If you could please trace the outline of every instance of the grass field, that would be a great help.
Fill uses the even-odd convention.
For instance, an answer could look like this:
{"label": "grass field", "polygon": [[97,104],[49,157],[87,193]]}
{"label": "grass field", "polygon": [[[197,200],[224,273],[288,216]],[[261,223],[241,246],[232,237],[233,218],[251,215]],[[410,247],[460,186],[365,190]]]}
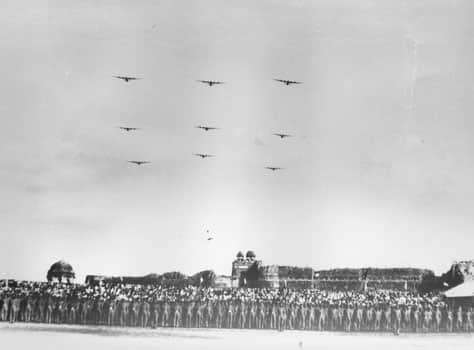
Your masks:
{"label": "grass field", "polygon": [[217,350],[246,349],[325,349],[332,350],[341,349],[388,350],[415,349],[419,350],[452,349],[472,349],[474,345],[474,335],[460,334],[440,334],[436,335],[410,334],[403,334],[396,336],[389,334],[358,334],[294,331],[277,332],[273,331],[239,330],[160,329],[128,329],[101,327],[27,324],[9,324],[1,323],[0,328],[0,347],[15,349],[81,350],[110,349],[136,350],[145,349],[177,349],[181,350],[196,349]]}

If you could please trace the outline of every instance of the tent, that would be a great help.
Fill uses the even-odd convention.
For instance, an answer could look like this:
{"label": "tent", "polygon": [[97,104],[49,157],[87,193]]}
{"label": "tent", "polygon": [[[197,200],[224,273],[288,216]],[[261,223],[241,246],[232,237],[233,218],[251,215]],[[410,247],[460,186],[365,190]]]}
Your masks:
{"label": "tent", "polygon": [[468,280],[461,284],[444,292],[445,298],[446,296],[448,303],[453,307],[463,306],[462,307],[474,306],[474,280]]}

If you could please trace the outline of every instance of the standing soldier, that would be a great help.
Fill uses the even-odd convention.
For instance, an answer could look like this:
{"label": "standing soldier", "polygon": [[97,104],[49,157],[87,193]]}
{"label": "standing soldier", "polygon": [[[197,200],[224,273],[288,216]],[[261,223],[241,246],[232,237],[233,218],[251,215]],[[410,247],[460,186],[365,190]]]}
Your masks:
{"label": "standing soldier", "polygon": [[404,331],[406,331],[410,330],[412,324],[411,319],[411,309],[409,305],[403,305],[402,312],[402,324],[401,326]]}
{"label": "standing soldier", "polygon": [[234,309],[233,300],[229,300],[227,303],[226,318],[227,328],[231,328],[233,327]]}
{"label": "standing soldier", "polygon": [[139,315],[140,321],[140,326],[144,328],[148,326],[149,319],[150,317],[150,303],[147,301],[149,300],[144,299],[141,304],[141,307]]}
{"label": "standing soldier", "polygon": [[259,300],[257,303],[256,321],[256,325],[257,329],[261,329],[265,328],[266,311],[265,306],[266,306],[263,300]]}
{"label": "standing soldier", "polygon": [[116,301],[113,299],[109,299],[105,305],[105,308],[107,316],[107,325],[112,326],[113,326],[115,322],[116,306]]}
{"label": "standing soldier", "polygon": [[14,296],[11,301],[10,313],[9,320],[12,323],[19,321],[20,308],[22,300],[19,296]]}
{"label": "standing soldier", "polygon": [[431,330],[432,316],[432,311],[430,306],[429,305],[425,305],[423,313],[423,331],[427,332]]}
{"label": "standing soldier", "polygon": [[393,332],[398,335],[400,332],[401,326],[401,322],[402,318],[400,306],[397,304],[392,307],[391,316],[391,323]]}
{"label": "standing soldier", "polygon": [[130,307],[130,326],[134,327],[138,326],[139,312],[140,308],[140,304],[139,300],[134,299],[131,304]]}
{"label": "standing soldier", "polygon": [[360,304],[356,304],[355,310],[354,312],[353,327],[354,331],[359,331],[362,329],[364,312],[364,308]]}
{"label": "standing soldier", "polygon": [[473,312],[471,307],[466,307],[464,313],[464,319],[463,317],[464,324],[464,331],[469,333],[472,332],[473,325],[472,324],[472,312]]}
{"label": "standing soldier", "polygon": [[192,300],[188,300],[185,305],[186,305],[185,310],[185,326],[188,328],[192,328],[193,325],[192,324],[194,308],[194,301]]}
{"label": "standing soldier", "polygon": [[287,316],[286,312],[287,312],[285,303],[282,301],[281,300],[278,310],[278,317],[277,315],[278,321],[278,329],[279,331],[283,331],[286,327],[286,320]]}
{"label": "standing soldier", "polygon": [[205,327],[207,328],[212,327],[213,323],[214,315],[215,303],[213,300],[209,299],[210,300],[207,300],[205,312]]}
{"label": "standing soldier", "polygon": [[452,332],[453,330],[453,314],[452,310],[448,306],[444,306],[442,310],[443,327],[446,332]]}
{"label": "standing soldier", "polygon": [[374,331],[379,331],[381,330],[382,312],[382,306],[378,305],[375,306],[374,317]]}
{"label": "standing soldier", "polygon": [[49,324],[52,322],[52,319],[54,307],[54,300],[51,296],[47,298],[45,309],[45,322]]}
{"label": "standing soldier", "polygon": [[461,306],[459,306],[456,313],[455,322],[455,329],[457,332],[461,332],[463,329],[463,311]]}
{"label": "standing soldier", "polygon": [[216,317],[215,321],[217,329],[218,328],[222,328],[224,314],[223,301],[223,300],[218,299],[216,303]]}
{"label": "standing soldier", "polygon": [[198,300],[195,304],[194,306],[195,310],[195,325],[197,328],[201,328],[203,323],[203,309],[202,304],[200,300]]}
{"label": "standing soldier", "polygon": [[36,321],[41,323],[46,321],[45,320],[46,301],[46,299],[44,296],[40,296],[37,304],[36,315]]}
{"label": "standing soldier", "polygon": [[415,333],[419,331],[420,325],[420,309],[418,305],[414,305],[411,309],[411,313],[412,329]]}
{"label": "standing soldier", "polygon": [[257,305],[255,301],[253,299],[250,301],[248,313],[247,328],[251,329],[253,328],[257,328],[256,321],[257,309]]}
{"label": "standing soldier", "polygon": [[159,326],[160,306],[160,305],[159,301],[155,298],[154,298],[151,305],[151,316],[150,314],[151,321],[150,321],[152,329],[153,328],[155,328]]}
{"label": "standing soldier", "polygon": [[173,327],[176,328],[180,327],[181,323],[181,319],[182,309],[181,303],[178,299],[174,304],[173,323]]}
{"label": "standing soldier", "polygon": [[239,328],[242,329],[245,327],[246,315],[246,303],[244,299],[241,299],[240,302],[238,309],[238,317],[237,319]]}
{"label": "standing soldier", "polygon": [[308,330],[312,330],[314,329],[315,317],[316,312],[316,308],[315,304],[311,302],[312,303],[308,304],[308,313],[307,326]]}
{"label": "standing soldier", "polygon": [[441,325],[442,319],[442,313],[441,309],[437,306],[436,305],[434,310],[433,317],[433,327],[435,332],[439,333]]}
{"label": "standing soldier", "polygon": [[75,324],[77,321],[77,317],[79,310],[80,303],[78,299],[76,298],[69,300],[68,320],[67,322],[70,324]]}
{"label": "standing soldier", "polygon": [[277,302],[273,301],[270,306],[270,328],[272,329],[276,329],[278,325],[277,324],[277,316],[278,312],[276,303]]}
{"label": "standing soldier", "polygon": [[123,327],[127,326],[128,317],[130,304],[128,300],[128,299],[125,298],[121,300],[119,304],[119,322],[121,327]]}
{"label": "standing soldier", "polygon": [[0,321],[8,321],[10,302],[10,297],[7,295],[3,295],[1,302],[0,317]]}

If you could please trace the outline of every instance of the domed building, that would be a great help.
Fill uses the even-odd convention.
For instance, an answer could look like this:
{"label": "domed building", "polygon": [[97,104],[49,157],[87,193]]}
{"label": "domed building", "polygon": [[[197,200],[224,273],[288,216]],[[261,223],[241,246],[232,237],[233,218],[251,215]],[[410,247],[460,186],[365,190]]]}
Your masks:
{"label": "domed building", "polygon": [[62,260],[61,260],[51,265],[50,269],[48,270],[47,277],[48,282],[52,282],[56,281],[60,283],[72,283],[75,278],[75,274],[72,266],[68,263]]}
{"label": "domed building", "polygon": [[248,260],[252,260],[252,261],[256,259],[256,254],[251,250],[249,250],[248,252],[247,250],[246,257]]}

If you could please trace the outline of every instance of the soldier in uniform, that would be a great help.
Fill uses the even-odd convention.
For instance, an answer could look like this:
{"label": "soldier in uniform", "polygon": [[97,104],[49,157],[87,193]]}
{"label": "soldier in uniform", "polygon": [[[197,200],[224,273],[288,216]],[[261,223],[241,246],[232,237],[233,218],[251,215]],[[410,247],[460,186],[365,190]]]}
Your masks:
{"label": "soldier in uniform", "polygon": [[375,306],[374,317],[374,325],[373,327],[374,331],[381,331],[382,314],[383,312],[382,307],[381,305],[377,305]]}
{"label": "soldier in uniform", "polygon": [[461,332],[463,329],[463,311],[461,306],[459,306],[456,313],[455,318],[455,329],[457,332]]}
{"label": "soldier in uniform", "polygon": [[222,328],[224,313],[223,301],[221,300],[217,300],[216,305],[216,317],[215,321],[217,329],[218,328]]}
{"label": "soldier in uniform", "polygon": [[437,306],[436,305],[433,314],[433,330],[438,333],[440,331],[442,319],[442,313],[439,307]]}
{"label": "soldier in uniform", "polygon": [[453,330],[453,313],[451,309],[449,307],[445,306],[442,309],[442,313],[443,327],[444,331],[448,332],[452,332]]}
{"label": "soldier in uniform", "polygon": [[277,329],[278,323],[277,325],[277,320],[278,308],[275,301],[273,301],[270,305],[270,328],[273,329]]}
{"label": "soldier in uniform", "polygon": [[247,324],[248,327],[246,327],[250,329],[254,328],[257,328],[256,320],[257,310],[257,302],[256,304],[255,300],[251,300],[249,304],[249,307],[247,315],[248,315]]}
{"label": "soldier in uniform", "polygon": [[286,327],[287,310],[285,304],[282,300],[278,308],[277,317],[277,321],[278,329],[279,331],[283,331]]}
{"label": "soldier in uniform", "polygon": [[193,300],[187,300],[185,304],[185,326],[188,328],[192,328],[193,324],[192,323],[195,304]]}
{"label": "soldier in uniform", "polygon": [[19,296],[14,296],[11,300],[10,312],[9,321],[12,323],[19,321],[20,308],[22,300]]}
{"label": "soldier in uniform", "polygon": [[140,326],[144,328],[145,327],[147,327],[149,322],[150,316],[150,304],[147,299],[142,300],[140,307],[141,306],[139,315],[140,321]]}
{"label": "soldier in uniform", "polygon": [[173,323],[173,327],[176,328],[180,327],[181,323],[182,308],[181,303],[178,299],[174,304]]}
{"label": "soldier in uniform", "polygon": [[412,324],[411,319],[411,309],[409,305],[403,305],[402,310],[402,321],[401,328],[405,331],[411,330],[410,329]]}
{"label": "soldier in uniform", "polygon": [[194,307],[195,309],[195,325],[197,328],[201,328],[203,323],[203,308],[202,304],[200,300],[198,300],[195,305]]}
{"label": "soldier in uniform", "polygon": [[411,308],[411,313],[412,329],[414,332],[418,332],[420,327],[420,310],[419,306],[416,305]]}
{"label": "soldier in uniform", "polygon": [[129,300],[125,298],[120,301],[118,311],[119,317],[119,321],[120,327],[126,327],[128,323],[128,317],[130,305]]}
{"label": "soldier in uniform", "polygon": [[233,328],[234,316],[234,305],[232,300],[230,300],[227,302],[226,313],[226,320],[227,328]]}
{"label": "soldier in uniform", "polygon": [[311,304],[308,304],[307,326],[308,330],[312,330],[314,329],[315,317],[316,311],[316,307],[314,303],[309,303]]}
{"label": "soldier in uniform", "polygon": [[362,306],[363,305],[356,304],[355,311],[354,310],[353,327],[354,331],[361,331],[363,325],[363,321],[364,309]]}
{"label": "soldier in uniform", "polygon": [[244,299],[241,299],[238,308],[238,313],[237,320],[239,328],[242,329],[245,327],[246,317],[246,310],[247,308],[246,303]]}
{"label": "soldier in uniform", "polygon": [[159,322],[160,312],[161,306],[158,300],[154,299],[151,305],[151,316],[150,314],[151,320],[151,324],[152,328],[155,328],[159,326]]}
{"label": "soldier in uniform", "polygon": [[256,325],[257,329],[261,329],[265,328],[266,324],[265,325],[266,313],[266,306],[264,302],[265,301],[260,300],[257,302],[256,321]]}
{"label": "soldier in uniform", "polygon": [[400,333],[401,325],[401,320],[402,318],[400,306],[397,304],[393,306],[391,310],[391,321],[392,329],[395,334],[399,334]]}
{"label": "soldier in uniform", "polygon": [[213,300],[208,300],[206,304],[205,323],[205,327],[208,328],[213,326],[214,317],[215,303]]}
{"label": "soldier in uniform", "polygon": [[140,302],[136,299],[132,301],[130,307],[130,326],[135,327],[139,326],[138,325],[139,314],[140,306]]}
{"label": "soldier in uniform", "polygon": [[431,330],[432,318],[432,311],[430,306],[429,305],[425,305],[423,313],[423,331],[426,332],[430,331]]}
{"label": "soldier in uniform", "polygon": [[4,295],[1,301],[0,317],[0,321],[8,321],[10,302],[10,298],[8,295]]}
{"label": "soldier in uniform", "polygon": [[107,325],[112,326],[115,324],[116,306],[117,308],[116,302],[114,299],[110,299],[105,303],[104,307],[106,311],[107,317]]}
{"label": "soldier in uniform", "polygon": [[47,298],[45,308],[45,322],[49,324],[52,322],[53,313],[54,309],[54,300],[51,296]]}

